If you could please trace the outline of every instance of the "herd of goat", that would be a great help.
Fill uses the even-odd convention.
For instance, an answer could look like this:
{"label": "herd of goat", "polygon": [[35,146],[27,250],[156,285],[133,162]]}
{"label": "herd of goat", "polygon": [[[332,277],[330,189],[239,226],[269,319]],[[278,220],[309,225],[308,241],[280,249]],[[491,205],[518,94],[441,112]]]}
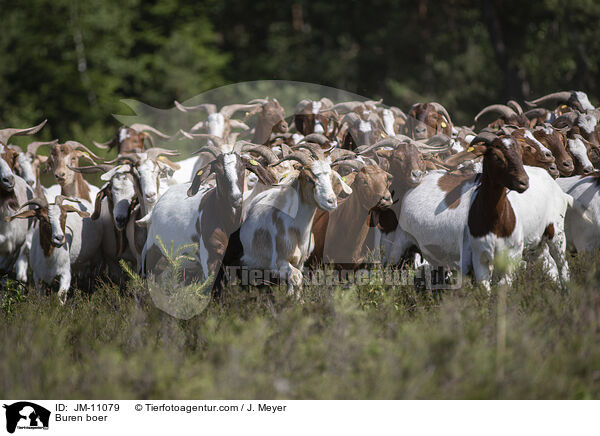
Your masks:
{"label": "herd of goat", "polygon": [[[119,262],[122,258],[144,277],[159,273],[169,266],[164,247],[188,248],[184,265],[187,276],[200,280],[217,277],[224,266],[243,266],[249,269],[275,271],[288,287],[289,294],[301,294],[303,268],[330,265],[340,268],[357,268],[372,262],[398,267],[408,253],[418,252],[433,267],[449,267],[470,275],[489,290],[492,280],[510,283],[514,266],[523,261],[542,260],[546,274],[563,286],[570,279],[566,250],[592,251],[600,244],[600,112],[581,91],[562,91],[526,103],[527,112],[515,101],[485,107],[474,119],[482,128],[455,126],[445,108],[436,102],[414,104],[407,113],[376,101],[353,101],[334,104],[327,98],[299,102],[288,125],[284,109],[276,99],[256,99],[246,104],[185,106],[175,101],[176,110],[198,115],[198,123],[168,135],[145,123],[120,127],[113,140],[95,147],[117,151],[116,158],[104,162],[86,146],[75,141],[32,142],[24,149],[8,143],[13,135],[36,135],[47,122],[31,128],[0,130],[0,272],[27,283],[29,270],[40,293],[57,279],[59,299],[64,302],[73,278],[101,274],[113,278],[122,272]],[[170,144],[179,139],[193,140],[198,150],[192,157],[175,162],[176,150],[155,146],[155,140]],[[507,268],[494,272],[495,258],[501,253],[512,259]],[[57,183],[45,188],[40,181],[41,171],[51,171]],[[100,173],[101,188],[87,182],[82,174]]]}

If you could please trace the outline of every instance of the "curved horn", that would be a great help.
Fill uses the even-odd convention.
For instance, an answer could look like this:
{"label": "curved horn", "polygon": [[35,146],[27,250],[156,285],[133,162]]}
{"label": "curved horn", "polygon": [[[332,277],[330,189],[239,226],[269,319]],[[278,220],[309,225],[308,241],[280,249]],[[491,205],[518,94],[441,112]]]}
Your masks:
{"label": "curved horn", "polygon": [[0,144],[7,145],[9,139],[13,136],[29,135],[37,133],[47,123],[47,119],[43,121],[43,122],[36,126],[24,129],[12,128],[0,129]]}
{"label": "curved horn", "polygon": [[387,147],[397,148],[401,143],[406,142],[394,137],[390,137],[379,141],[372,145],[368,146],[364,148],[360,147],[356,150],[359,155],[365,154],[369,152],[380,148]]}
{"label": "curved horn", "polygon": [[320,159],[324,159],[324,153],[319,144],[317,144],[309,142],[304,142],[302,143],[297,145],[291,148],[296,150],[304,148],[308,150],[314,158],[318,160]]}
{"label": "curved horn", "polygon": [[216,105],[207,103],[194,106],[185,106],[180,103],[176,100],[174,102],[175,107],[182,112],[194,111],[201,110],[205,110],[208,114],[212,114],[217,112],[217,108]]}
{"label": "curved horn", "polygon": [[38,197],[30,200],[20,205],[19,209],[22,209],[26,207],[31,205],[36,206],[41,209],[45,207],[49,204],[48,203],[45,197]]}
{"label": "curved horn", "polygon": [[357,154],[353,151],[345,149],[340,148],[336,148],[331,152],[330,157],[333,161],[348,159],[356,159]]}
{"label": "curved horn", "polygon": [[569,91],[561,91],[559,92],[555,92],[544,96],[539,98],[532,101],[526,101],[527,104],[531,106],[543,105],[544,104],[554,102],[566,103],[570,98],[572,93]]}
{"label": "curved horn", "polygon": [[542,117],[546,117],[549,111],[547,109],[543,108],[536,108],[529,110],[523,114],[530,120],[536,118]]}
{"label": "curved horn", "polygon": [[155,128],[149,125],[145,124],[137,123],[135,123],[130,126],[129,127],[139,133],[144,132],[151,132],[164,139],[169,139],[172,137],[161,132]]}
{"label": "curved horn", "polygon": [[263,145],[259,145],[243,141],[239,141],[243,143],[242,151],[258,154],[266,160],[269,165],[274,164],[272,163],[277,162],[278,158],[274,152],[268,147]]}
{"label": "curved horn", "polygon": [[564,114],[559,117],[552,123],[553,127],[562,128],[566,126],[570,129],[576,123],[579,116],[578,112],[571,111],[573,112],[568,112]]}
{"label": "curved horn", "polygon": [[129,163],[135,166],[136,165],[140,162],[140,158],[138,154],[134,153],[123,153],[125,154],[121,154],[114,159],[110,161],[105,161],[105,164],[114,164]]}
{"label": "curved horn", "polygon": [[217,147],[211,144],[208,144],[193,152],[192,155],[195,155],[203,152],[207,152],[211,153],[216,159],[222,152]]}
{"label": "curved horn", "polygon": [[375,106],[383,101],[381,99],[377,101],[372,100],[360,101],[356,101],[342,102],[329,107],[324,108],[320,110],[320,113],[329,112],[334,110],[340,113],[340,114],[344,114],[352,112],[357,108],[361,106]]}
{"label": "curved horn", "polygon": [[46,142],[42,141],[36,141],[31,143],[27,145],[27,152],[33,154],[31,155],[35,155],[40,147],[48,145],[53,146],[58,143],[58,139],[54,139],[56,140]]}
{"label": "curved horn", "polygon": [[82,173],[85,174],[91,174],[99,172],[107,172],[113,169],[113,165],[104,164],[100,164],[98,165],[94,165],[82,167],[78,167],[69,165],[67,165],[68,168],[76,172]]}
{"label": "curved horn", "polygon": [[318,133],[312,133],[310,134],[305,136],[300,142],[310,142],[318,144],[322,146],[327,144],[327,143],[331,141],[325,135]]}
{"label": "curved horn", "polygon": [[165,148],[153,147],[154,148],[147,149],[146,152],[149,159],[154,160],[158,157],[162,155],[169,156],[176,156],[180,155],[180,153],[174,150],[166,149]]}
{"label": "curved horn", "polygon": [[522,108],[517,101],[511,99],[507,102],[507,106],[508,106],[514,110],[518,115],[523,114],[523,110]]}
{"label": "curved horn", "polygon": [[276,166],[285,161],[290,160],[294,160],[300,163],[304,166],[310,165],[312,161],[311,157],[307,154],[303,152],[299,151],[297,151],[285,157],[270,165],[271,166]]}
{"label": "curved horn", "polygon": [[235,112],[240,111],[247,111],[255,108],[261,104],[256,103],[254,104],[235,104],[223,106],[219,112],[226,118],[231,118]]}
{"label": "curved horn", "polygon": [[71,141],[66,141],[65,144],[68,145],[74,149],[77,149],[82,150],[91,157],[95,159],[101,159],[100,157],[96,155],[84,145],[76,141],[70,140]]}
{"label": "curved horn", "polygon": [[475,117],[475,121],[478,121],[481,116],[487,113],[492,112],[497,112],[501,114],[505,118],[517,115],[515,111],[511,108],[505,105],[499,104],[494,104],[486,107],[479,112]]}
{"label": "curved horn", "polygon": [[485,131],[481,131],[471,142],[470,145],[473,145],[479,143],[483,143],[487,145],[489,145],[499,136],[494,133]]}
{"label": "curved horn", "polygon": [[198,134],[194,133],[190,133],[182,130],[178,131],[184,136],[189,139],[203,138],[207,138],[218,144],[220,146],[225,143],[224,139],[214,135],[203,133]]}
{"label": "curved horn", "polygon": [[352,169],[356,171],[361,171],[364,167],[365,166],[364,162],[359,161],[354,159],[347,159],[345,160],[338,160],[332,163],[331,165],[332,167],[337,166],[344,166]]}
{"label": "curved horn", "polygon": [[441,112],[444,116],[448,122],[448,123],[452,124],[452,121],[447,111],[444,106],[439,103],[435,102],[430,102],[431,106],[432,104],[438,113],[440,113]]}
{"label": "curved horn", "polygon": [[248,104],[258,104],[263,105],[268,103],[268,97],[264,98],[266,99],[259,99],[261,98],[254,99],[248,102]]}

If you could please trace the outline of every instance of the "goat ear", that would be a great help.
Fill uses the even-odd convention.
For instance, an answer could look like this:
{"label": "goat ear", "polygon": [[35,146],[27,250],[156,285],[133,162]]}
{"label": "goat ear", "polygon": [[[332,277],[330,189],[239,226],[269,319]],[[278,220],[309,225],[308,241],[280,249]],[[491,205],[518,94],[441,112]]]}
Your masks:
{"label": "goat ear", "polygon": [[48,156],[36,155],[36,157],[41,165],[42,165],[46,164],[48,160]]}
{"label": "goat ear", "polygon": [[177,170],[181,169],[180,165],[170,160],[165,156],[158,156],[157,161],[161,164],[163,164],[176,171]]}
{"label": "goat ear", "polygon": [[278,180],[270,169],[266,168],[257,161],[253,159],[248,159],[243,156],[243,162],[244,160],[246,170],[250,171],[257,175],[260,181],[265,185],[270,186],[276,184]]}
{"label": "goat ear", "polygon": [[202,183],[207,179],[211,172],[211,164],[207,165],[201,169],[195,174],[190,187],[187,192],[187,195],[190,197],[195,195],[198,191]]}
{"label": "goat ear", "polygon": [[390,209],[384,210],[373,210],[371,214],[370,225],[372,227],[376,227],[385,233],[389,233],[397,229],[398,224],[398,220],[394,211]]}
{"label": "goat ear", "polygon": [[10,222],[14,219],[22,219],[34,217],[36,216],[36,210],[26,210],[24,211],[19,213],[12,216],[8,216],[4,217],[5,222]]}
{"label": "goat ear", "polygon": [[62,205],[61,207],[64,212],[74,212],[79,214],[82,218],[86,218],[90,217],[90,214],[88,212],[84,211],[82,211],[70,205]]}
{"label": "goat ear", "polygon": [[333,176],[337,179],[340,185],[342,190],[345,194],[349,195],[353,192],[351,187],[347,184],[337,171],[333,170],[332,171]]}
{"label": "goat ear", "polygon": [[83,151],[79,150],[76,150],[76,153],[77,157],[82,158],[83,158],[89,161],[93,164],[95,165],[96,163],[88,154]]}
{"label": "goat ear", "polygon": [[102,201],[105,196],[106,196],[110,185],[107,183],[98,193],[95,200],[94,209],[93,213],[91,217],[92,220],[95,220],[99,218],[101,211]]}

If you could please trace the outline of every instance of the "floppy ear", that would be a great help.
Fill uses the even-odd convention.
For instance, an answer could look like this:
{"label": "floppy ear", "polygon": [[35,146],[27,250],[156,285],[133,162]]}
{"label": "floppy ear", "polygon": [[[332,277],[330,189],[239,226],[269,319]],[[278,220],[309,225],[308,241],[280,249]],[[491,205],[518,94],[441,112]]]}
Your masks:
{"label": "floppy ear", "polygon": [[187,192],[188,197],[194,196],[198,191],[202,183],[207,179],[211,172],[212,162],[201,169],[195,174],[190,187]]}
{"label": "floppy ear", "polygon": [[374,210],[371,212],[370,227],[376,227],[380,229],[383,233],[389,233],[397,229],[398,224],[398,220],[394,211],[390,209],[386,209],[384,210]]}
{"label": "floppy ear", "polygon": [[245,169],[252,172],[257,175],[257,176],[262,183],[268,186],[274,185],[278,180],[270,169],[266,168],[259,162],[253,159],[248,159],[242,156],[242,159],[245,165]]}
{"label": "floppy ear", "polygon": [[98,193],[96,197],[94,207],[94,211],[91,217],[92,220],[95,220],[99,218],[101,211],[102,202],[103,198],[107,196],[110,188],[110,184],[106,183],[103,187]]}
{"label": "floppy ear", "polygon": [[77,157],[86,159],[92,163],[92,164],[96,165],[96,162],[86,153],[80,150],[76,150]]}
{"label": "floppy ear", "polygon": [[142,146],[145,139],[148,139],[152,147],[155,147],[154,141],[152,136],[148,133],[147,132],[143,132],[139,135],[142,137]]}
{"label": "floppy ear", "polygon": [[337,171],[333,170],[332,171],[333,176],[337,179],[341,187],[343,192],[348,195],[349,195],[353,192],[351,187],[346,183]]}
{"label": "floppy ear", "polygon": [[165,156],[159,156],[156,161],[160,163],[158,164],[163,164],[167,166],[176,171],[177,170],[181,169],[180,165],[170,160]]}
{"label": "floppy ear", "polygon": [[41,166],[42,165],[46,164],[48,160],[48,156],[36,155],[36,160],[37,158],[39,162]]}
{"label": "floppy ear", "polygon": [[5,222],[10,222],[14,219],[22,219],[34,217],[36,216],[36,210],[26,210],[24,211],[19,213],[12,216],[8,216],[4,217]]}
{"label": "floppy ear", "polygon": [[86,218],[90,217],[90,214],[88,212],[82,211],[70,205],[61,205],[61,209],[65,212],[74,212],[79,214],[82,218]]}

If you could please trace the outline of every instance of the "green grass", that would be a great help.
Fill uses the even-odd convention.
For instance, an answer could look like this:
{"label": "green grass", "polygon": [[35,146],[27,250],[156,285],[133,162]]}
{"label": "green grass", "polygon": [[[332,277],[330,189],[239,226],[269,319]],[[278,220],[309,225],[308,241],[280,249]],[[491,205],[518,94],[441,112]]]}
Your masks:
{"label": "green grass", "polygon": [[0,346],[0,390],[5,398],[125,399],[168,398],[176,399],[269,398],[310,399],[523,398],[600,398],[600,254],[571,258],[573,281],[567,294],[542,278],[538,265],[519,272],[517,281],[504,297],[502,291],[495,288],[491,296],[468,284],[460,290],[434,294],[409,287],[394,288],[373,284],[345,289],[328,286],[310,287],[304,290],[304,305],[286,296],[284,290],[226,289],[221,303],[212,302],[202,313],[188,320],[175,319],[155,307],[143,283],[132,279],[123,289],[103,282],[92,295],[76,291],[65,306],[60,306],[55,295],[40,298],[33,290],[24,296],[18,287],[8,286],[1,291]]}

